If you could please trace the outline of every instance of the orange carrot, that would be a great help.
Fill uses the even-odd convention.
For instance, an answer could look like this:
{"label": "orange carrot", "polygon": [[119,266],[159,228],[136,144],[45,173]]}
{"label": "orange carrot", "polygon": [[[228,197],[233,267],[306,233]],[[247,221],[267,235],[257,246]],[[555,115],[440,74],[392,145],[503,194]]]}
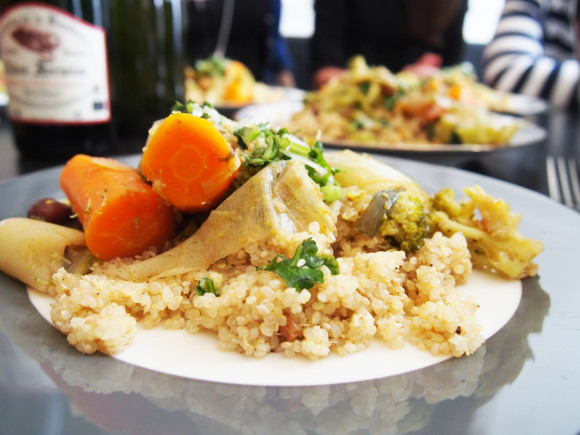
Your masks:
{"label": "orange carrot", "polygon": [[140,176],[137,170],[112,159],[95,157],[79,154],[68,161],[60,175],[60,186],[67,196],[84,229],[87,247],[98,258],[103,260],[137,255],[151,247],[161,248],[173,233],[175,222],[173,210]]}
{"label": "orange carrot", "polygon": [[239,103],[251,102],[253,99],[255,80],[249,69],[242,63],[232,59],[228,64],[226,71],[226,87],[224,91],[224,101]]}
{"label": "orange carrot", "polygon": [[155,191],[178,209],[187,213],[210,210],[221,200],[230,186],[239,168],[240,163],[228,142],[210,121],[185,113],[173,113],[163,121],[151,136],[143,152],[141,170],[143,174],[153,185]]}

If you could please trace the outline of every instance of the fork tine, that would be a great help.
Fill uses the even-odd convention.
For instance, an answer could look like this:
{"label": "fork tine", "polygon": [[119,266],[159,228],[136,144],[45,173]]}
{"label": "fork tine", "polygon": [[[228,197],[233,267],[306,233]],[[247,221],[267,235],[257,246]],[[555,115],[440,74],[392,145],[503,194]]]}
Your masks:
{"label": "fork tine", "polygon": [[550,197],[556,201],[562,202],[562,198],[560,194],[558,174],[557,171],[555,159],[553,156],[549,155],[546,158],[546,168],[548,185],[549,193]]}
{"label": "fork tine", "polygon": [[580,207],[580,183],[578,171],[578,166],[576,160],[573,158],[568,158],[568,170],[570,178],[571,189],[575,207]]}
{"label": "fork tine", "polygon": [[570,184],[570,177],[568,169],[568,166],[564,157],[557,157],[556,162],[560,183],[560,187],[562,192],[563,200],[564,204],[570,207],[574,206]]}

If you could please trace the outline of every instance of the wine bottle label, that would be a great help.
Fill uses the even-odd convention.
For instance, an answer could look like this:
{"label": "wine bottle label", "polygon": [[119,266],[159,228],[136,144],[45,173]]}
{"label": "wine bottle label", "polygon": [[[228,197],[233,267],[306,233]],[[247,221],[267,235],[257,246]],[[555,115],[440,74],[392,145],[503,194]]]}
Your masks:
{"label": "wine bottle label", "polygon": [[111,121],[111,109],[105,32],[103,28],[91,24],[55,7],[38,3],[21,3],[5,12],[0,21],[0,52],[5,65],[5,75],[9,99],[8,112],[11,119],[22,122],[56,124],[90,124],[105,123]]}

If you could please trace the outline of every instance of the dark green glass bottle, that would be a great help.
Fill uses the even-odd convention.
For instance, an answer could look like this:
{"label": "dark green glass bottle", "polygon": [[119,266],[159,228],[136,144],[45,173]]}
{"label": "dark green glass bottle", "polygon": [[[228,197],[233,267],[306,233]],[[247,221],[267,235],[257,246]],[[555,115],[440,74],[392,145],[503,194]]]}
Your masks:
{"label": "dark green glass bottle", "polygon": [[176,101],[184,99],[184,85],[185,55],[184,50],[185,16],[185,4],[183,0],[164,0],[160,1],[142,0],[115,0],[110,2],[109,49],[114,121],[121,139],[126,142],[134,141],[139,150],[144,146],[148,130],[154,121],[169,115],[171,108]]}

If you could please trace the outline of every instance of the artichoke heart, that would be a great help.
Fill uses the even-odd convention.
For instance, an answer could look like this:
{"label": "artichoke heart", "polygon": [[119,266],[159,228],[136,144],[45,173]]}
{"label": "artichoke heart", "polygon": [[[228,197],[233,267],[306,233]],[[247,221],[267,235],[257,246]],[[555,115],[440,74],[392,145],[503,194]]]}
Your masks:
{"label": "artichoke heart", "polygon": [[319,188],[309,176],[303,164],[297,160],[275,162],[264,168],[213,210],[207,219],[192,236],[179,245],[161,254],[129,266],[131,280],[142,281],[157,276],[169,276],[183,273],[193,270],[205,270],[216,261],[245,247],[250,243],[262,240],[276,233],[292,233],[308,231],[309,225],[313,222],[318,222],[322,234],[333,237],[336,233],[335,223],[328,207],[324,202]]}
{"label": "artichoke heart", "polygon": [[429,202],[428,194],[412,179],[398,170],[387,164],[378,160],[367,154],[356,153],[350,150],[342,150],[344,151],[330,152],[326,153],[325,157],[327,161],[331,166],[341,170],[335,176],[343,187],[353,186],[357,186],[371,194],[380,190],[399,189],[407,190],[412,193],[418,196],[425,205]]}

